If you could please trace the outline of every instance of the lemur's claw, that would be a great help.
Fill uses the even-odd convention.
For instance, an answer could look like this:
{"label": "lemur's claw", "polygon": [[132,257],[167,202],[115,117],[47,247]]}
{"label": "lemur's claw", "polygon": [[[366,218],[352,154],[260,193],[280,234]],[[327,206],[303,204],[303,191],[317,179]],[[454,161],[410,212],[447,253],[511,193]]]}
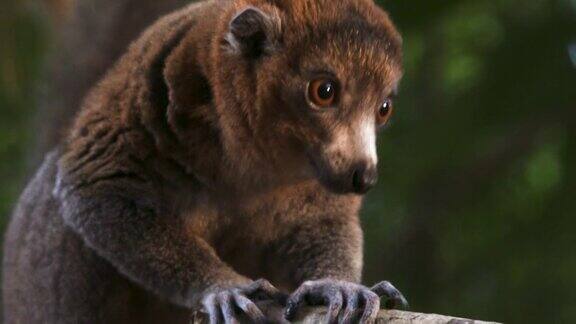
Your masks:
{"label": "lemur's claw", "polygon": [[205,294],[201,302],[205,312],[208,314],[210,324],[226,323],[227,324],[235,324],[240,323],[240,311],[253,323],[268,323],[265,316],[255,303],[255,301],[271,299],[283,305],[287,297],[266,280],[258,280],[244,287],[215,289]]}
{"label": "lemur's claw", "polygon": [[371,288],[371,290],[379,296],[387,298],[384,305],[386,309],[392,309],[400,307],[400,308],[405,309],[409,307],[408,303],[406,299],[401,292],[394,287],[390,282],[386,281],[382,281]]}
{"label": "lemur's claw", "polygon": [[256,300],[272,300],[281,305],[285,306],[288,295],[284,293],[279,290],[275,287],[268,281],[264,279],[260,279],[255,281],[244,289],[245,294]]}
{"label": "lemur's claw", "polygon": [[[304,282],[289,298],[285,312],[286,319],[293,320],[299,308],[304,304],[313,305],[325,305],[329,307],[325,323],[372,323],[374,322],[380,307],[380,298],[375,292],[364,286],[349,282],[327,279],[322,280]],[[359,321],[356,319],[360,316]]]}

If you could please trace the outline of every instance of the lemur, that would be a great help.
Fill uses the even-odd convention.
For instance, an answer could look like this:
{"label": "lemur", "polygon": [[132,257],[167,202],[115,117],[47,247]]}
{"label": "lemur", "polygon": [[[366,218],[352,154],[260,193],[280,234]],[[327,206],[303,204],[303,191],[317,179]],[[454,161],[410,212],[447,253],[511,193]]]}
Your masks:
{"label": "lemur", "polygon": [[242,315],[257,323],[267,320],[255,302],[265,297],[286,306],[286,319],[292,319],[303,304],[328,305],[327,322],[373,322],[383,295],[389,306],[405,303],[403,295],[385,280],[371,288],[361,285],[363,236],[358,215],[364,194],[377,182],[376,134],[393,113],[393,98],[402,74],[401,38],[387,14],[371,0],[211,0],[193,4],[165,17],[146,30],[87,96],[66,138],[47,157],[19,200],[6,235],[3,284],[4,314],[7,323],[76,323],[187,322],[191,309],[204,309],[212,323],[236,323]]}

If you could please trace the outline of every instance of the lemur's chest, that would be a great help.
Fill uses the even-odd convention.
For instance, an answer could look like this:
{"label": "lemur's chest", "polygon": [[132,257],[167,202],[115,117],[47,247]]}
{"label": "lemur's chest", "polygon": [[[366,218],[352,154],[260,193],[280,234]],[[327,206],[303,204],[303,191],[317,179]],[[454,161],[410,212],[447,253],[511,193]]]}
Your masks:
{"label": "lemur's chest", "polygon": [[226,245],[241,246],[251,244],[263,245],[267,242],[274,241],[288,231],[310,213],[311,209],[316,209],[321,202],[318,194],[307,190],[294,191],[287,188],[282,190],[273,191],[246,198],[234,200],[227,197],[216,197],[207,195],[199,195],[183,215],[187,230],[193,235],[200,236],[216,248],[220,245]]}
{"label": "lemur's chest", "polygon": [[212,246],[219,257],[232,266],[239,272],[249,276],[256,276],[265,272],[274,264],[279,265],[278,254],[279,246],[291,235],[298,230],[299,225],[330,209],[335,197],[312,185],[299,186],[279,189],[248,198],[235,203],[207,196],[197,200],[193,207],[185,216],[185,223],[190,235],[196,235],[203,238]]}

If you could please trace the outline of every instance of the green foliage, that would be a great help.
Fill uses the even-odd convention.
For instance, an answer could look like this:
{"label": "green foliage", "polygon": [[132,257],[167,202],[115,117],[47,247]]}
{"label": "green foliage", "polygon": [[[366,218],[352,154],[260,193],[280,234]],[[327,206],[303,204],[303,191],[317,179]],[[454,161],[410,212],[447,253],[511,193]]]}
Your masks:
{"label": "green foliage", "polygon": [[34,110],[34,99],[37,92],[37,82],[40,75],[42,60],[45,51],[44,44],[46,36],[43,31],[45,23],[39,16],[34,14],[14,1],[10,0],[2,3],[0,13],[0,184],[0,224],[3,228],[15,199],[23,185],[22,182],[26,169],[25,154],[34,135],[30,123]]}
{"label": "green foliage", "polygon": [[[406,294],[414,310],[518,323],[568,323],[576,319],[576,234],[576,109],[576,0],[500,0],[494,1],[460,0],[411,1],[390,0],[383,2],[403,33],[405,52],[405,75],[393,125],[380,138],[381,182],[368,198],[363,213],[366,236],[365,279],[369,283],[386,278],[395,282]],[[0,13],[0,207],[0,215],[7,215],[21,186],[25,171],[25,154],[35,134],[30,122],[48,35],[43,32],[47,23],[13,0],[9,0]]]}
{"label": "green foliage", "polygon": [[392,278],[406,293],[414,309],[510,322],[568,322],[575,317],[576,259],[574,227],[575,169],[576,66],[570,61],[569,45],[576,40],[576,6],[573,1],[447,1],[389,1],[384,2],[404,34],[406,72],[394,126],[382,136],[380,151],[382,180],[378,189],[370,195],[363,215],[367,231],[366,281],[372,282],[384,277]]}

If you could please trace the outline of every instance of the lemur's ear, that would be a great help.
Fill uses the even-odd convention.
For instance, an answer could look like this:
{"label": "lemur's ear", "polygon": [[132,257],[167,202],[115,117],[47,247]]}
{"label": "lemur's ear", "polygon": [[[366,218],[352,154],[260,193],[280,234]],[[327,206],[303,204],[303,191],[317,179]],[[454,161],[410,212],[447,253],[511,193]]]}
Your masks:
{"label": "lemur's ear", "polygon": [[229,33],[227,37],[228,44],[232,51],[243,54],[248,57],[255,58],[269,53],[274,50],[279,39],[281,25],[279,17],[275,14],[268,14],[257,8],[253,7],[246,7],[234,16],[230,22],[229,27]]}

